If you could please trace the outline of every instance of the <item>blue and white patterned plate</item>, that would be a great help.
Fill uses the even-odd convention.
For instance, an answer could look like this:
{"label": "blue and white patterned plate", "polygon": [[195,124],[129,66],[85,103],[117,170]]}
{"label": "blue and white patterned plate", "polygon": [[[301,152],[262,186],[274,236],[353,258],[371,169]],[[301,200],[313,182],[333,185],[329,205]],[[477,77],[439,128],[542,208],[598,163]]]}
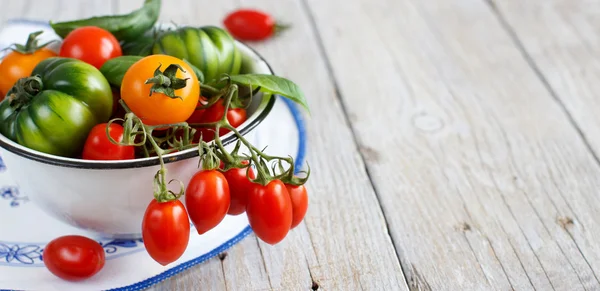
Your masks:
{"label": "blue and white patterned plate", "polygon": [[[26,196],[22,195],[11,177],[10,171],[0,158],[0,289],[33,290],[138,290],[148,287],[219,254],[252,233],[245,215],[229,216],[216,228],[201,236],[193,232],[186,252],[177,262],[165,267],[154,262],[145,251],[142,240],[104,240],[92,233],[75,228],[56,220],[43,212]],[[51,239],[68,234],[81,234],[98,240],[105,250],[107,261],[102,271],[92,278],[82,282],[74,283],[61,280],[54,276],[44,267],[41,256],[44,247]],[[304,160],[306,139],[304,122],[301,114],[296,106],[289,100],[279,97],[272,112],[257,129],[259,140],[258,148],[267,146],[270,154],[295,156],[297,169],[302,168]],[[45,30],[52,34],[45,24],[23,20],[14,20],[7,23],[0,32],[0,49],[11,43],[24,41],[22,36],[37,30]],[[35,184],[35,177],[31,177],[31,181]]]}

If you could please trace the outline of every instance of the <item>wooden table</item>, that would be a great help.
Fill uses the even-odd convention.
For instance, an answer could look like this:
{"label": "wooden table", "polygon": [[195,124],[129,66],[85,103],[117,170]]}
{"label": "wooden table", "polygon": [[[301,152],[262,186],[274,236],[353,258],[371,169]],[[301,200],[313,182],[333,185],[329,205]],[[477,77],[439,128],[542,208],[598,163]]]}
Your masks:
{"label": "wooden table", "polygon": [[[314,172],[309,183],[310,205],[305,222],[291,233],[283,243],[271,247],[250,236],[231,249],[223,259],[214,258],[154,287],[155,290],[548,290],[599,290],[600,256],[600,74],[600,2],[592,0],[427,0],[176,0],[164,1],[161,20],[193,25],[220,24],[224,14],[237,7],[258,7],[270,12],[294,27],[276,39],[250,45],[266,57],[278,74],[296,81],[304,89],[313,113],[309,118],[309,162]],[[112,13],[126,13],[140,6],[143,0],[127,1],[85,0],[73,1],[47,0],[3,1],[0,10],[0,21],[18,17],[63,20]]]}

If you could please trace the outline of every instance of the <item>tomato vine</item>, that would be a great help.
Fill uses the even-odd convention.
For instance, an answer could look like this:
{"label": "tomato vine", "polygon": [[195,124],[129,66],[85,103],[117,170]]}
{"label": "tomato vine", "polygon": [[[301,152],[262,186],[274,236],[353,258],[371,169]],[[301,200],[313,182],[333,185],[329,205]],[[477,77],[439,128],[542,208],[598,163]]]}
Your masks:
{"label": "tomato vine", "polygon": [[[121,120],[124,129],[123,140],[119,142],[108,136],[111,142],[119,145],[140,147],[145,157],[157,156],[160,162],[160,168],[154,176],[154,195],[156,200],[160,202],[172,201],[181,197],[185,192],[185,185],[175,178],[167,182],[166,176],[167,172],[163,156],[170,153],[197,148],[199,153],[199,162],[204,170],[217,169],[222,162],[219,170],[224,172],[233,168],[246,169],[246,176],[251,182],[266,186],[272,181],[279,180],[285,184],[298,186],[306,183],[310,175],[310,166],[304,171],[299,172],[305,177],[297,176],[294,165],[294,160],[291,156],[283,157],[266,154],[265,149],[261,150],[256,147],[243,136],[238,129],[230,124],[225,113],[218,121],[203,123],[192,123],[184,122],[169,124],[147,125],[131,111],[122,98],[119,102],[126,112],[125,117],[109,120],[108,125]],[[225,111],[235,107],[247,106],[254,95],[262,88],[259,86],[253,90],[252,84],[247,84],[250,88],[250,93],[244,97],[239,95],[239,85],[233,82],[231,76],[225,74],[222,78],[211,84],[200,84],[202,95],[207,96],[207,102],[197,109],[203,109],[208,108],[222,100]],[[219,134],[220,129],[226,129],[232,132],[237,139],[232,151],[227,151]],[[213,142],[208,143],[200,139],[197,143],[192,140],[198,128],[206,128],[215,132]],[[179,182],[180,187],[178,192],[170,191],[167,186],[174,182]],[[256,170],[255,178],[251,178],[248,170],[253,166]],[[249,153],[239,153],[243,145]]]}

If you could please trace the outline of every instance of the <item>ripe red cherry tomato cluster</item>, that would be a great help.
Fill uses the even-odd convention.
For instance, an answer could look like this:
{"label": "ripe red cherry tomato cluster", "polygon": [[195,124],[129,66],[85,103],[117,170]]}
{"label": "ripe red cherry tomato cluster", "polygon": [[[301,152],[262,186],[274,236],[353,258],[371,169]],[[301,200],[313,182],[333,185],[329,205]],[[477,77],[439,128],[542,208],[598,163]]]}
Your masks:
{"label": "ripe red cherry tomato cluster", "polygon": [[276,244],[285,238],[289,231],[297,226],[303,219],[307,211],[308,201],[307,192],[304,185],[299,186],[287,185],[279,180],[274,180],[265,186],[251,181],[246,177],[254,178],[255,174],[251,167],[246,168],[235,168],[225,171],[214,169],[204,169],[197,172],[188,183],[184,197],[185,207],[179,199],[166,202],[158,202],[154,198],[148,207],[143,221],[142,230],[144,243],[148,252],[152,258],[162,265],[166,265],[175,261],[186,251],[190,234],[190,227],[188,216],[200,235],[204,234],[217,226],[228,215],[238,215],[246,212],[251,226],[257,236],[262,240],[270,244]]}

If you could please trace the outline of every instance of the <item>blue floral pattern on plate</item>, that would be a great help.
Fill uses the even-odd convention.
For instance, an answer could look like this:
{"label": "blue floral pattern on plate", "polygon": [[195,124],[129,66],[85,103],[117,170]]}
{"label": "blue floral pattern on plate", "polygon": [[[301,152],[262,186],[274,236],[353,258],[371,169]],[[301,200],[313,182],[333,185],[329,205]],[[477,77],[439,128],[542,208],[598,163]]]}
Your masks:
{"label": "blue floral pattern on plate", "polygon": [[0,195],[3,199],[10,200],[10,206],[13,207],[17,207],[23,203],[27,202],[29,201],[28,197],[24,196],[20,196],[20,194],[18,188],[14,187],[3,187],[1,188],[0,189]]}
{"label": "blue floral pattern on plate", "polygon": [[36,261],[41,263],[42,259],[42,250],[39,246],[31,245],[25,245],[21,246],[17,245],[12,245],[10,246],[4,243],[0,243],[0,262],[33,265]]}

